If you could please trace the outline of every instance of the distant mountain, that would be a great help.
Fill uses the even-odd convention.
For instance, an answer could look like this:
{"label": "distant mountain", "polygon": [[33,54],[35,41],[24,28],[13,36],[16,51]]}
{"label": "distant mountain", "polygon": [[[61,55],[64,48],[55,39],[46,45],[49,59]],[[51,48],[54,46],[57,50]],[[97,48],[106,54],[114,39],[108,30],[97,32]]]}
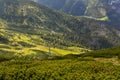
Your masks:
{"label": "distant mountain", "polygon": [[38,2],[47,6],[54,9],[62,11],[66,13],[67,13],[77,16],[85,16],[97,19],[102,20],[108,21],[108,23],[115,26],[120,28],[120,23],[119,25],[120,19],[117,17],[120,17],[120,0],[38,0],[35,2]]}
{"label": "distant mountain", "polygon": [[[42,53],[42,54],[38,54],[45,57],[49,55],[50,54],[44,54],[49,52],[48,49],[50,45],[51,49],[51,53],[55,54],[57,53],[60,55],[66,53],[66,54],[70,54],[72,49],[72,53],[77,53],[76,51],[79,53],[82,51],[83,53],[86,49],[87,48],[94,49],[108,48],[109,47],[116,46],[120,45],[120,30],[115,29],[114,27],[110,27],[110,25],[107,25],[101,22],[95,20],[82,17],[76,17],[66,14],[53,10],[34,2],[29,0],[0,0],[0,49],[0,53],[3,53],[4,50],[6,54],[7,53],[11,51],[11,53],[29,53],[27,54],[28,56],[30,52],[34,55],[37,53]],[[82,50],[81,47],[85,48],[85,49]],[[70,48],[72,47],[73,49]],[[78,48],[75,50],[74,49]]]}

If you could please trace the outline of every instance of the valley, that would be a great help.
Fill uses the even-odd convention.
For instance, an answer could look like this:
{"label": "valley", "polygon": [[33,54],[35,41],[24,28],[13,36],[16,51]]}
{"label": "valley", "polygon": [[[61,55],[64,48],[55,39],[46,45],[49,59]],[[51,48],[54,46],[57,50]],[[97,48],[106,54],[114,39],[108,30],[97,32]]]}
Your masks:
{"label": "valley", "polygon": [[120,78],[120,32],[119,25],[120,27],[119,20],[119,0],[50,0],[0,0],[0,80],[119,80]]}

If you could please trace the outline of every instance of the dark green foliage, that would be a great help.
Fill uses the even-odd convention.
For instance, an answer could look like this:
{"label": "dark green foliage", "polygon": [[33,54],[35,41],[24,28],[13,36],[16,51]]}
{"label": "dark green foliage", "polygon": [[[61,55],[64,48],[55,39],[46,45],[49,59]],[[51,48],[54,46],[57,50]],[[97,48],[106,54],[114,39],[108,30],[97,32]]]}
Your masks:
{"label": "dark green foliage", "polygon": [[23,42],[19,42],[17,43],[24,47],[34,47],[34,45],[27,43]]}
{"label": "dark green foliage", "polygon": [[69,54],[62,57],[65,59],[76,59],[80,56],[79,55],[71,54]]}
{"label": "dark green foliage", "polygon": [[69,54],[68,55],[62,56],[52,56],[54,57],[50,60],[58,60],[71,59],[76,59],[81,55]]}
{"label": "dark green foliage", "polygon": [[80,61],[95,61],[94,58],[85,57],[85,58],[78,57],[77,60]]}
{"label": "dark green foliage", "polygon": [[13,55],[15,53],[11,51],[8,51],[0,50],[0,55],[4,55],[2,54],[7,55]]}
{"label": "dark green foliage", "polygon": [[6,57],[2,55],[0,55],[0,62],[7,61],[8,61],[13,58],[9,57]]}
{"label": "dark green foliage", "polygon": [[10,60],[14,58],[14,52],[4,51],[5,50],[0,50],[0,62],[5,61],[6,61]]}
{"label": "dark green foliage", "polygon": [[9,40],[6,38],[2,36],[0,36],[0,43],[5,43],[5,44],[9,43]]}

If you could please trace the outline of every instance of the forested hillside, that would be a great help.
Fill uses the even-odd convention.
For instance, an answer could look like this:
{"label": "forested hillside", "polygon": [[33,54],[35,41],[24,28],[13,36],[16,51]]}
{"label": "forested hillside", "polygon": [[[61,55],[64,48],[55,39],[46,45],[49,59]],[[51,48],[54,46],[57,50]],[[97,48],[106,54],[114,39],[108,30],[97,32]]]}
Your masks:
{"label": "forested hillside", "polygon": [[72,15],[79,16],[84,16],[88,18],[91,18],[99,20],[106,21],[106,23],[109,23],[110,25],[114,25],[115,27],[120,28],[120,23],[119,25],[120,19],[117,17],[120,17],[120,8],[119,10],[120,4],[120,0],[38,0],[35,2],[40,2],[38,3],[43,4],[51,8],[67,13]]}

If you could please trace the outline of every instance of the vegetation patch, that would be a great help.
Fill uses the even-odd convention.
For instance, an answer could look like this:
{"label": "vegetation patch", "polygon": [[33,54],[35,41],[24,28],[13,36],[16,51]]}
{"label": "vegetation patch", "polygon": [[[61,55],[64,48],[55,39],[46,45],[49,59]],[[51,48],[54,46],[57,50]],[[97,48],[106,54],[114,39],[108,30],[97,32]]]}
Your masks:
{"label": "vegetation patch", "polygon": [[39,61],[37,60],[33,61],[19,60],[15,60],[17,61],[12,61],[4,62],[0,63],[0,79],[3,80],[18,80],[20,79],[24,80],[28,79],[45,80],[65,80],[75,80],[73,79],[80,80],[94,80],[92,79],[99,80],[108,80],[112,79],[114,80],[118,80],[120,76],[120,66],[113,65],[108,63],[102,63],[94,61],[86,61],[68,60],[45,60]]}

